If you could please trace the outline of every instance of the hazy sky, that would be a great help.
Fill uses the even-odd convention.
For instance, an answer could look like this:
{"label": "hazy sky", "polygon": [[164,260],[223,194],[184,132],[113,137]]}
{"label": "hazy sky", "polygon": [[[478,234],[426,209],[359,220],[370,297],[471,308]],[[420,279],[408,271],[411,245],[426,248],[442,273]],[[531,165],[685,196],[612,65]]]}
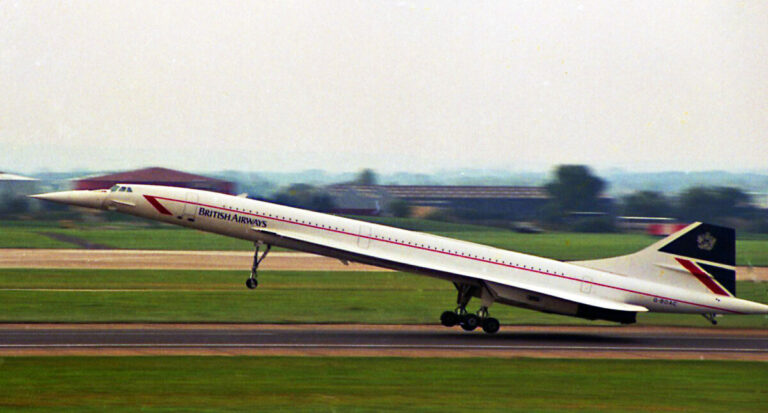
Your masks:
{"label": "hazy sky", "polygon": [[427,172],[443,168],[547,169],[562,162],[638,170],[768,169],[768,2],[640,1],[550,2],[282,1],[94,1],[0,1],[0,170],[18,171],[132,168],[155,165],[199,171],[228,169],[277,171],[316,168],[341,171],[370,167],[386,172],[400,170]]}

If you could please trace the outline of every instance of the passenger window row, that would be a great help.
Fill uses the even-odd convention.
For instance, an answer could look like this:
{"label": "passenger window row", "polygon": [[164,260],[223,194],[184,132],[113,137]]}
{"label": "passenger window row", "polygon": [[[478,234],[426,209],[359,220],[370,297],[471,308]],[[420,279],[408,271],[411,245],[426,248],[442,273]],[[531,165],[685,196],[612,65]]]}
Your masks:
{"label": "passenger window row", "polygon": [[464,257],[474,258],[486,261],[494,262],[514,267],[540,271],[548,274],[559,275],[564,275],[564,273],[558,272],[550,272],[538,267],[536,268],[504,261],[503,260],[487,258],[486,257],[448,249],[433,247],[428,245],[415,243],[408,241],[403,241],[389,237],[384,237],[376,235],[371,235],[371,238],[384,241],[388,241],[401,244],[402,245],[410,245],[423,248],[431,251],[444,252]]}
{"label": "passenger window row", "polygon": [[[410,242],[411,241],[403,241],[389,237],[383,237],[376,235],[371,235],[370,238],[397,243],[404,245],[409,245],[426,249],[432,251],[443,252],[460,256],[494,262],[514,267],[540,271],[550,274],[559,275],[564,275],[564,273],[552,272],[551,273],[540,268],[528,267],[526,265],[514,264],[501,260],[488,258],[454,250],[434,247],[428,245]],[[315,227],[345,232],[343,228],[328,226],[321,224],[314,224],[311,222],[288,217],[269,214],[262,215],[270,218],[281,219],[285,221],[310,225]],[[260,215],[259,211],[254,212],[248,209],[247,213],[254,213]],[[238,208],[233,207],[231,208],[241,212]],[[114,192],[117,186],[110,189]],[[125,191],[125,187],[121,187],[121,191]],[[130,187],[126,191],[131,192]]]}

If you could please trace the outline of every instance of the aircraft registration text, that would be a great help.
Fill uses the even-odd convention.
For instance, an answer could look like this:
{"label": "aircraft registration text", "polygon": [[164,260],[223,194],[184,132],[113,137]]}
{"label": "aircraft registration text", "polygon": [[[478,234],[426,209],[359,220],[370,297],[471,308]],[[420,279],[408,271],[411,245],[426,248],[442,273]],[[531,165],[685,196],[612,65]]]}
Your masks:
{"label": "aircraft registration text", "polygon": [[664,304],[666,305],[675,306],[677,305],[677,301],[670,300],[656,297],[654,297],[653,300],[654,303]]}

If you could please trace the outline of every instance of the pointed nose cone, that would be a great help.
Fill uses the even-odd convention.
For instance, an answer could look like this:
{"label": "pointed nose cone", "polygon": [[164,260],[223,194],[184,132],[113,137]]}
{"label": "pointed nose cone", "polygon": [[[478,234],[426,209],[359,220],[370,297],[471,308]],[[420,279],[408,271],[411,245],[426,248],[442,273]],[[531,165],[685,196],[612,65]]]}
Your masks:
{"label": "pointed nose cone", "polygon": [[104,200],[106,196],[107,192],[103,191],[92,191],[79,190],[75,191],[67,191],[47,193],[34,195],[29,195],[33,198],[76,206],[83,207],[101,209]]}

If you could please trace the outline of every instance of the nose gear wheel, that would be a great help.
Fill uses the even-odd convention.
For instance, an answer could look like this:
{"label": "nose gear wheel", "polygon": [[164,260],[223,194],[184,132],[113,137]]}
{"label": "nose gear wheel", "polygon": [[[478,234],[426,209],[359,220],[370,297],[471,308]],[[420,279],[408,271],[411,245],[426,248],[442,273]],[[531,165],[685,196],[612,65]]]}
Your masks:
{"label": "nose gear wheel", "polygon": [[266,244],[266,248],[260,257],[259,253],[262,242],[258,241],[254,243],[255,249],[253,262],[251,270],[250,277],[246,280],[246,284],[247,288],[251,289],[255,289],[258,285],[257,274],[258,266],[268,254],[271,249],[271,244]]}

